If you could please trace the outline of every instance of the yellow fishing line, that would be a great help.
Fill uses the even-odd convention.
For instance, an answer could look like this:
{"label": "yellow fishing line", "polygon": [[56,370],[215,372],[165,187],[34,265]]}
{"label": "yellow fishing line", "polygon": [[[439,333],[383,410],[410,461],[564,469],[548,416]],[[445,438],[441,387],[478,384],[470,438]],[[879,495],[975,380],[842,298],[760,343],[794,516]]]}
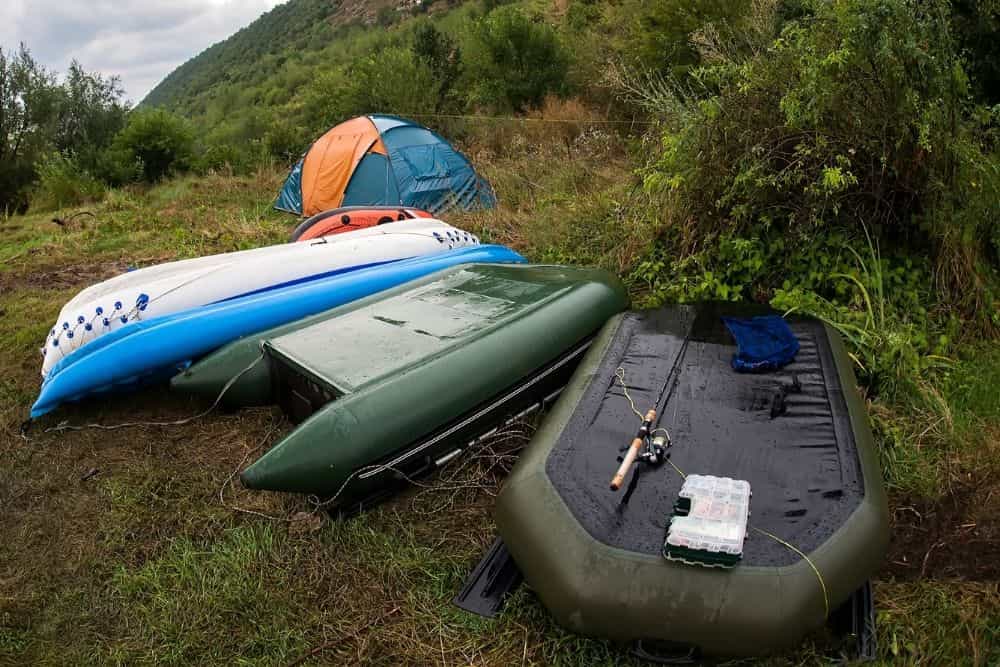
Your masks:
{"label": "yellow fishing line", "polygon": [[644,420],[644,416],[637,408],[630,394],[627,386],[625,382],[625,371],[622,367],[618,367],[616,371],[615,376],[618,380],[623,390],[624,396],[628,401],[633,412],[639,418],[640,422]]}
{"label": "yellow fishing line", "polygon": [[683,479],[686,479],[686,474],[682,471],[668,458],[667,461],[674,469]]}
{"label": "yellow fishing line", "polygon": [[[815,563],[801,550],[792,544],[769,532],[751,525],[751,529],[774,540],[798,555],[808,564],[815,574],[819,582],[822,591],[825,611],[825,618],[829,618],[830,610],[828,593],[824,578]],[[634,402],[629,393],[625,380],[625,370],[618,366],[615,375],[621,385],[624,394],[629,403],[632,410],[641,421],[644,416],[636,407]],[[687,475],[669,458],[665,459],[682,478],[686,479]]]}
{"label": "yellow fishing line", "polygon": [[811,567],[819,582],[822,590],[825,609],[825,618],[829,617],[830,609],[828,594],[825,582],[818,568],[806,554],[792,544],[765,530],[751,526],[753,530],[774,540],[797,554]]}

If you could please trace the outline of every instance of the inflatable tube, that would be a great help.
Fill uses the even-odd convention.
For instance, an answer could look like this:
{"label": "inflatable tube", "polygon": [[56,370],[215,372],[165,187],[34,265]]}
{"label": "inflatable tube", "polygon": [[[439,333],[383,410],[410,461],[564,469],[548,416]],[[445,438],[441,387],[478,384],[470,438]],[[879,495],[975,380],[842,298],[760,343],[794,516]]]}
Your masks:
{"label": "inflatable tube", "polygon": [[346,206],[322,212],[307,219],[297,226],[290,238],[290,242],[303,241],[393,222],[422,218],[432,218],[431,214],[423,210],[398,206]]}
{"label": "inflatable tube", "polygon": [[411,220],[357,231],[307,243],[289,244],[168,263],[127,273],[85,289],[63,307],[43,346],[42,376],[46,377],[58,362],[101,337],[134,321],[147,320],[196,307],[233,299],[386,263],[479,244],[477,237],[435,220]]}
{"label": "inflatable tube", "polygon": [[91,394],[130,386],[154,376],[159,377],[166,368],[173,371],[233,340],[335,307],[451,266],[468,263],[524,263],[524,257],[501,246],[486,245],[445,252],[437,255],[406,260],[199,307],[155,319],[131,321],[68,355],[53,366],[31,411],[32,418],[45,414],[64,402],[77,400]]}

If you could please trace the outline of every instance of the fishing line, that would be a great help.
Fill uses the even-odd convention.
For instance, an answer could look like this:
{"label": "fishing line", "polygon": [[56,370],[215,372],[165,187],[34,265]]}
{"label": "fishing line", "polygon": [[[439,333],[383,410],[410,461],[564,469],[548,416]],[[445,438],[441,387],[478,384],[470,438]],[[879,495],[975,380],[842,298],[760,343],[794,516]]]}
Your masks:
{"label": "fishing line", "polygon": [[815,574],[820,584],[822,591],[825,610],[824,618],[828,618],[830,614],[830,607],[827,588],[823,577],[818,568],[810,558],[802,551],[794,545],[771,533],[763,529],[750,525],[751,529],[774,540],[783,546],[789,549],[800,556],[811,568]]}
{"label": "fishing line", "polygon": [[[641,422],[644,418],[643,414],[638,410],[634,401],[625,382],[625,372],[624,368],[619,366],[616,370],[615,375],[619,382],[625,397],[629,401],[630,408]],[[672,441],[669,431],[664,427],[658,427],[650,431],[650,436],[658,432],[662,431],[666,437],[668,441]]]}
{"label": "fishing line", "polygon": [[[828,618],[830,614],[830,608],[828,590],[821,572],[813,561],[800,549],[791,543],[765,530],[752,525],[748,525],[752,530],[773,540],[800,556],[811,568],[819,582],[823,597],[825,613],[823,618]],[[644,417],[636,407],[625,383],[625,370],[621,367],[617,368],[615,375],[622,387],[624,394],[630,405],[631,409],[641,421]],[[670,458],[666,458],[667,463],[686,481],[687,476]],[[656,429],[666,431],[667,429]]]}

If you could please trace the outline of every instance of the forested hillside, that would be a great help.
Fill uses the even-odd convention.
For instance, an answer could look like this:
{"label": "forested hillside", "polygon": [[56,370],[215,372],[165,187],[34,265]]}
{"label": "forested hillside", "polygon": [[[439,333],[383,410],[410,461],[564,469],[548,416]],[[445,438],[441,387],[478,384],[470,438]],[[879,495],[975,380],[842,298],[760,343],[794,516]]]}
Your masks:
{"label": "forested hillside", "polygon": [[578,11],[531,0],[515,3],[481,2],[386,0],[293,0],[267,13],[225,41],[206,50],[171,73],[141,104],[139,108],[162,108],[190,120],[209,163],[242,166],[268,156],[286,160],[299,153],[319,131],[351,115],[379,110],[415,115],[477,111],[516,112],[540,105],[547,94],[585,94],[602,84],[600,72],[588,66],[588,57],[570,56],[590,19],[599,20],[605,7],[587,4],[581,19]]}
{"label": "forested hillside", "polygon": [[334,35],[333,17],[338,7],[337,0],[292,0],[276,7],[225,40],[210,47],[173,71],[149,93],[142,103],[149,106],[162,106],[188,115],[204,111],[205,101],[214,93],[213,88],[227,84],[255,86],[282,67],[291,52],[314,51],[323,48]]}

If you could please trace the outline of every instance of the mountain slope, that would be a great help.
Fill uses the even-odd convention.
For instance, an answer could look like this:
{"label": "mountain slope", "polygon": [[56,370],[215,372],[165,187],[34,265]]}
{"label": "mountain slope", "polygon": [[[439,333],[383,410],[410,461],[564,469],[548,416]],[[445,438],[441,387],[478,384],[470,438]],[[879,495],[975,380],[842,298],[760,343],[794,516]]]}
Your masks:
{"label": "mountain slope", "polygon": [[[262,15],[252,23],[221,42],[217,43],[175,69],[146,96],[140,105],[163,107],[184,113],[194,111],[189,105],[210,89],[224,83],[254,83],[266,76],[265,70],[272,71],[281,65],[283,53],[322,44],[333,35],[334,28],[332,19],[338,8],[337,0],[289,0]],[[266,66],[270,59],[271,67]]]}
{"label": "mountain slope", "polygon": [[383,28],[409,14],[450,8],[456,5],[456,0],[289,0],[263,14],[250,24],[224,40],[213,45],[175,69],[147,94],[139,106],[165,108],[189,116],[205,112],[204,98],[228,84],[257,86],[280,72],[287,61],[308,61],[313,64],[322,62],[321,52],[329,52],[337,38],[346,34],[354,27],[357,33],[364,33],[376,22]]}

